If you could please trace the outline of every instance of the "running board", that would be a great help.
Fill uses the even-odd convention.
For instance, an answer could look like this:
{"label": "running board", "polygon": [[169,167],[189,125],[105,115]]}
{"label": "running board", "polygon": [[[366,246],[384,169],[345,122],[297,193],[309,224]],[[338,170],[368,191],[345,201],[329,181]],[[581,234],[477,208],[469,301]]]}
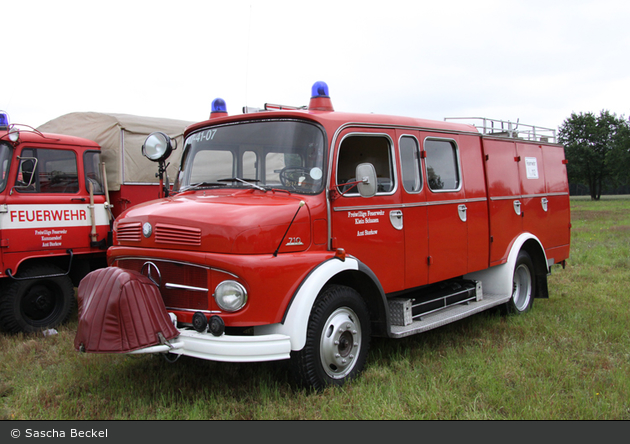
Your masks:
{"label": "running board", "polygon": [[422,315],[421,318],[415,319],[407,325],[390,325],[390,337],[395,338],[400,338],[420,333],[434,329],[481,312],[509,301],[511,295],[495,295],[483,294],[483,299],[474,301],[466,301],[456,305],[452,305],[431,313]]}

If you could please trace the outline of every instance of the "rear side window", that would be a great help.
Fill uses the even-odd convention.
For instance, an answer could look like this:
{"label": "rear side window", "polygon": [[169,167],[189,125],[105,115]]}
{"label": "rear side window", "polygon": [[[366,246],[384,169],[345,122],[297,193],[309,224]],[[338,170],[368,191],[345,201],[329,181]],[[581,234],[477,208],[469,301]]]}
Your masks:
{"label": "rear side window", "polygon": [[400,140],[399,145],[401,161],[402,181],[404,189],[409,193],[414,193],[420,191],[422,184],[422,180],[420,166],[420,158],[418,142],[414,137],[404,136]]}
{"label": "rear side window", "polygon": [[428,186],[433,191],[455,191],[459,189],[461,184],[457,147],[454,141],[449,140],[427,139],[425,142],[426,160],[426,170]]}

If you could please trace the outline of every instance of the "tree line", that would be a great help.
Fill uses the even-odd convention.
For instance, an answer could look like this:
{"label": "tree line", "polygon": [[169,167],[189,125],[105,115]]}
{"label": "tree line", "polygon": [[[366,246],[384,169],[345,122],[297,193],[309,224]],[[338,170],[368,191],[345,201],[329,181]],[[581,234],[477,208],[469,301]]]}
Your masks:
{"label": "tree line", "polygon": [[565,156],[568,162],[567,167],[568,178],[572,194],[583,194],[586,190],[593,200],[599,200],[602,194],[613,194],[630,193],[630,125],[623,115],[619,116],[604,109],[598,116],[590,112],[577,114],[573,113],[559,128],[559,142],[565,146]]}

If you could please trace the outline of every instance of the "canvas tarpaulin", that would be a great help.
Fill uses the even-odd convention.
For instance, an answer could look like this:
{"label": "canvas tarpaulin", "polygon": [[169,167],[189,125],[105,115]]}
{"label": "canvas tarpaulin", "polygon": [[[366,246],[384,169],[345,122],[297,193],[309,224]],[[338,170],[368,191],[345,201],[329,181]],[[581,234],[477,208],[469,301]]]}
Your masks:
{"label": "canvas tarpaulin", "polygon": [[160,180],[156,176],[158,165],[143,156],[141,150],[143,143],[149,134],[156,131],[161,131],[177,141],[177,148],[166,162],[170,164],[167,171],[171,184],[175,179],[180,160],[183,147],[183,135],[185,128],[195,122],[163,118],[147,117],[124,114],[114,114],[91,112],[76,112],[61,116],[42,125],[37,128],[41,132],[74,136],[91,140],[99,144],[102,149],[102,159],[106,165],[109,191],[118,191],[122,183],[156,183]]}

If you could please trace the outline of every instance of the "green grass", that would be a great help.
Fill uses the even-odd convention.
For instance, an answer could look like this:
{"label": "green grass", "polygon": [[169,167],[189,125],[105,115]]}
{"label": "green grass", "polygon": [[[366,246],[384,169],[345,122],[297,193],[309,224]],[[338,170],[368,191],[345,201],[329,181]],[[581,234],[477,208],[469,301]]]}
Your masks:
{"label": "green grass", "polygon": [[233,364],[209,362],[183,357],[172,365],[157,356],[133,356],[78,354],[73,348],[76,319],[59,329],[59,335],[0,335],[0,419],[44,420],[175,419],[534,419],[630,419],[630,294],[627,288],[630,278],[630,199],[602,200],[598,202],[572,200],[572,253],[565,270],[557,266],[549,280],[550,299],[536,300],[532,311],[524,316],[503,316],[497,311],[486,312],[427,333],[398,340],[374,339],[365,371],[360,379],[340,389],[331,388],[319,393],[294,387],[287,363]]}

